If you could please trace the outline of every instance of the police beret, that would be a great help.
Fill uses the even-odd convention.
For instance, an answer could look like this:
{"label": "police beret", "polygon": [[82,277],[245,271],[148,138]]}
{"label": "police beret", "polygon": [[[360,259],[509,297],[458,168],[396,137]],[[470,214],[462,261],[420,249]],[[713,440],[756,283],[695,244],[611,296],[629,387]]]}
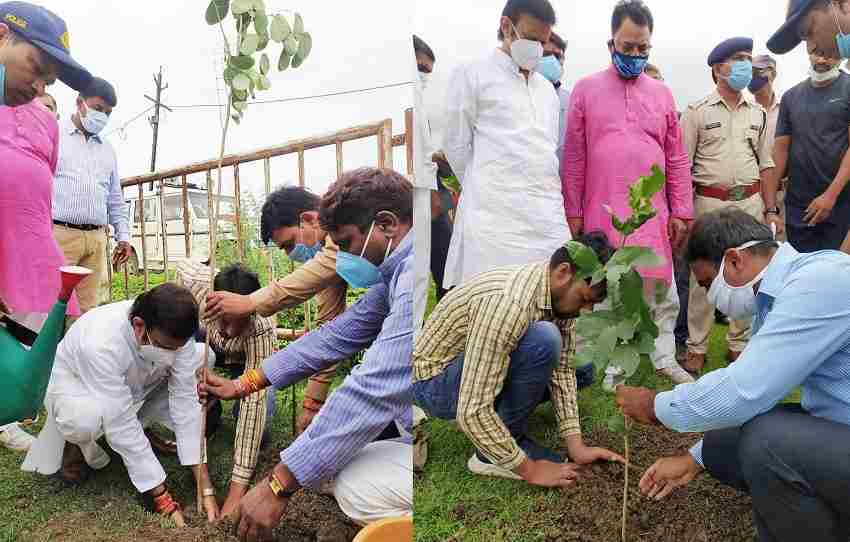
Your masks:
{"label": "police beret", "polygon": [[752,52],[753,48],[753,39],[744,37],[735,37],[724,41],[717,45],[708,56],[708,65],[712,66],[715,64],[723,62],[735,54],[743,51]]}

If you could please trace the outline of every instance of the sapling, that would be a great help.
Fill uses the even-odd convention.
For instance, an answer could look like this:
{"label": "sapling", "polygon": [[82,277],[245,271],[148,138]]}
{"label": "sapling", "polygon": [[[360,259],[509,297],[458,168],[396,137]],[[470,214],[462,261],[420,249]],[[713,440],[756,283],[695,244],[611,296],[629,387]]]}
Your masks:
{"label": "sapling", "polygon": [[[576,322],[576,333],[585,340],[574,361],[575,367],[593,363],[599,373],[604,374],[603,387],[607,392],[614,392],[616,388],[635,373],[642,361],[649,362],[649,355],[654,352],[659,330],[653,320],[651,311],[644,294],[644,282],[636,268],[660,266],[664,261],[648,247],[626,246],[627,238],[657,214],[651,199],[664,185],[666,178],[657,165],[652,167],[652,174],[640,177],[629,189],[629,205],[632,215],[623,222],[610,207],[606,207],[614,228],[621,236],[620,246],[604,267],[599,261],[595,253],[583,244],[573,241],[566,244],[579,278],[591,280],[594,285],[606,280],[608,296],[605,309],[582,314]],[[616,415],[607,422],[610,430],[624,433],[625,465],[621,540],[626,541],[626,527],[630,454],[629,445],[630,419]]]}

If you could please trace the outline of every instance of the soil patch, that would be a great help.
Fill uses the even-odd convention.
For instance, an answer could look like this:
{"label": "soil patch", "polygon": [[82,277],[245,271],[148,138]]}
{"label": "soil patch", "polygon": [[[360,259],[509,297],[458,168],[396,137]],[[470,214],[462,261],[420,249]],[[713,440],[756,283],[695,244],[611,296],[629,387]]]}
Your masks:
{"label": "soil patch", "polygon": [[[644,471],[658,458],[686,450],[698,440],[696,436],[677,434],[663,429],[641,427],[634,425],[630,434],[630,446],[633,466],[629,474],[628,540],[660,542],[752,542],[757,538],[751,517],[751,500],[747,495],[720,484],[704,473],[660,502],[651,500],[639,494],[638,483]],[[621,465],[593,465],[591,476],[574,489],[566,490],[558,505],[543,505],[520,521],[526,531],[543,533],[545,542],[620,542],[624,469]],[[584,437],[587,442],[618,451],[623,451],[623,437],[606,431],[597,431]],[[476,517],[468,509],[455,516]]]}

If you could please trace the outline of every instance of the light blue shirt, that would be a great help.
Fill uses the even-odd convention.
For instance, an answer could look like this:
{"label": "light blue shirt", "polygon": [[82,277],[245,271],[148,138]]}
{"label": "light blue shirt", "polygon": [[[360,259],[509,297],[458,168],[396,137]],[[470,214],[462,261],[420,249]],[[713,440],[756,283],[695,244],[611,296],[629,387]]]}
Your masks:
{"label": "light blue shirt", "polygon": [[[655,401],[656,416],[665,426],[679,432],[702,432],[740,426],[753,418],[770,410],[798,386],[802,392],[801,407],[814,416],[850,425],[850,256],[837,251],[825,251],[802,254],[785,242],[776,252],[759,287],[753,324],[753,335],[742,355],[734,364],[707,374],[694,383],[680,385],[671,391],[657,394]],[[696,461],[702,465],[702,441],[690,450]]]}
{"label": "light blue shirt", "polygon": [[129,224],[128,209],[124,199],[117,168],[117,160],[114,150],[110,144],[96,135],[86,138],[76,127],[71,120],[67,119],[60,126],[59,158],[53,185],[52,211],[54,220],[79,225],[113,226],[117,241],[129,241]]}
{"label": "light blue shirt", "polygon": [[365,445],[370,443],[392,422],[409,435],[412,427],[412,355],[413,333],[412,302],[413,280],[413,241],[410,232],[398,247],[380,267],[382,282],[370,288],[361,299],[335,319],[271,356],[262,364],[262,370],[273,386],[281,388],[305,378],[331,365],[344,360],[366,349],[362,361],[333,393],[306,431],[281,453],[281,460],[290,470],[302,486],[317,487],[323,481],[337,474]]}
{"label": "light blue shirt", "polygon": [[559,174],[561,170],[560,166],[563,155],[565,136],[567,128],[567,122],[570,103],[570,92],[562,82],[561,85],[556,89],[559,99],[560,104],[559,109],[559,142],[556,151],[559,167]]}

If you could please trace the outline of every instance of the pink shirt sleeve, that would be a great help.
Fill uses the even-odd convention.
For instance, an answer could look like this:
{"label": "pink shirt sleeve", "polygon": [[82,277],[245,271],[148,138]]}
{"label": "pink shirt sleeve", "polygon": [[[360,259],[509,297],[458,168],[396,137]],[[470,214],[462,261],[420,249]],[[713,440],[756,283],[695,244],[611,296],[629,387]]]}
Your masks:
{"label": "pink shirt sleeve", "polygon": [[584,109],[583,85],[579,84],[575,88],[571,97],[563,155],[561,162],[562,191],[565,203],[565,210],[568,218],[582,218],[586,176],[587,145]]}
{"label": "pink shirt sleeve", "polygon": [[694,218],[693,185],[690,160],[684,144],[683,135],[673,100],[671,95],[669,101],[669,108],[667,114],[667,132],[665,140],[666,174],[667,178],[666,187],[666,192],[672,217],[689,220]]}

